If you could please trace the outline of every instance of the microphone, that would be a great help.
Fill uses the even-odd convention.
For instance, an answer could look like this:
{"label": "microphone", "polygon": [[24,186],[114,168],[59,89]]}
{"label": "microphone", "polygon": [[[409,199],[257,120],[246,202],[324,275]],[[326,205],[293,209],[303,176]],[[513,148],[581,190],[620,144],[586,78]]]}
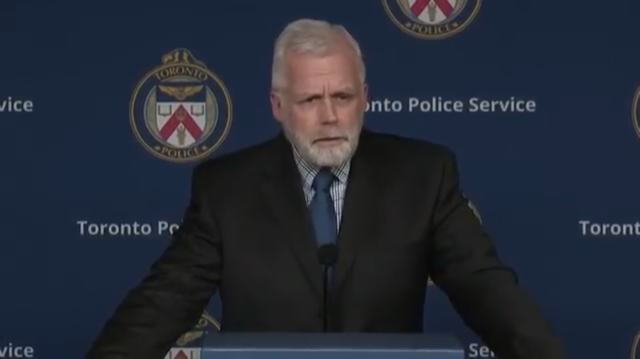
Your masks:
{"label": "microphone", "polygon": [[338,254],[338,247],[332,243],[330,244],[325,244],[319,247],[317,251],[318,261],[323,267],[323,301],[322,306],[323,328],[323,332],[328,332],[329,302],[329,283],[330,271],[333,265],[337,262]]}

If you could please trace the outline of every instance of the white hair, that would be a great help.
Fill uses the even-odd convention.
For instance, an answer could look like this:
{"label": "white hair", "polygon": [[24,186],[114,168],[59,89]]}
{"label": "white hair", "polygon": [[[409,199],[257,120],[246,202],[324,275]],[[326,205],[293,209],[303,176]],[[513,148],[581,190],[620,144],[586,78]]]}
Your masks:
{"label": "white hair", "polygon": [[272,73],[272,89],[277,91],[286,86],[286,69],[284,65],[286,55],[290,53],[299,54],[310,54],[316,56],[325,56],[336,50],[336,46],[346,43],[354,52],[357,57],[359,76],[360,81],[364,84],[366,75],[364,63],[360,47],[358,43],[343,26],[329,23],[325,21],[309,19],[300,19],[287,25],[276,40],[273,58]]}

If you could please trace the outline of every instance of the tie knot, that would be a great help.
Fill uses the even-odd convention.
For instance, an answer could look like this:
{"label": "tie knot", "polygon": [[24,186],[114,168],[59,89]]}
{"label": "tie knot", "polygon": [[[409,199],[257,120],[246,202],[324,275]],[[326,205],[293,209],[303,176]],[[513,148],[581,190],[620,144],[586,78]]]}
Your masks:
{"label": "tie knot", "polygon": [[333,174],[330,169],[324,168],[319,171],[315,177],[312,184],[312,188],[316,191],[323,192],[328,192],[335,178]]}

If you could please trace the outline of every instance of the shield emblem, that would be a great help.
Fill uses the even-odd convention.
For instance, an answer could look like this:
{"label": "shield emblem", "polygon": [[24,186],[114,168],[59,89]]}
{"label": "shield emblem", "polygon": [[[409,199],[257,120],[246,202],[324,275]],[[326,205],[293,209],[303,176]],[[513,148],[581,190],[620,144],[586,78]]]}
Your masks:
{"label": "shield emblem", "polygon": [[189,83],[185,84],[173,84],[164,84],[158,86],[155,92],[156,100],[156,124],[159,136],[164,140],[167,145],[179,149],[191,147],[200,140],[204,132],[207,116],[206,91],[205,85]]}
{"label": "shield emblem", "polygon": [[466,0],[401,0],[401,5],[406,12],[418,22],[427,25],[439,25],[450,21],[459,15],[466,3]]}
{"label": "shield emblem", "polygon": [[172,348],[166,355],[164,359],[201,359],[201,348]]}

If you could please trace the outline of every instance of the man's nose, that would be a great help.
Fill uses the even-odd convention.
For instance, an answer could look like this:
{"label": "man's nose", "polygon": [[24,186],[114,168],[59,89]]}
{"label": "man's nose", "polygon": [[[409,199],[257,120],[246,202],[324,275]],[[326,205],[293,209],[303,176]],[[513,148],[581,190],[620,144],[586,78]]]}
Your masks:
{"label": "man's nose", "polygon": [[324,102],[325,112],[324,121],[322,122],[329,123],[337,122],[338,118],[336,108],[334,104],[332,103],[331,98],[326,98]]}

